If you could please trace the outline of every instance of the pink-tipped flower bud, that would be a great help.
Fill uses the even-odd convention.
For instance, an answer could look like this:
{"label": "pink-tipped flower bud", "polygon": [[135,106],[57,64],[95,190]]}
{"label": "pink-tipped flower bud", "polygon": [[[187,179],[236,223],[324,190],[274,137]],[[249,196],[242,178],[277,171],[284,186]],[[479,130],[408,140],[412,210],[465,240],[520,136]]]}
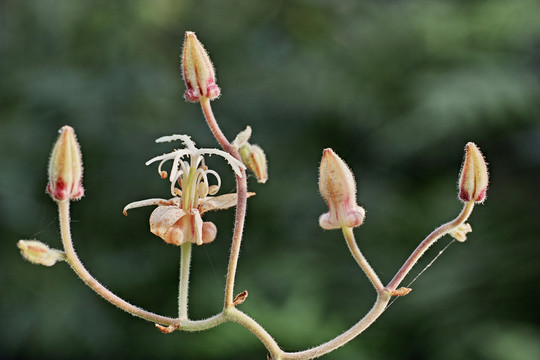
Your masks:
{"label": "pink-tipped flower bud", "polygon": [[54,146],[50,159],[48,171],[49,179],[46,190],[55,201],[74,200],[80,199],[84,194],[84,190],[82,186],[82,158],[79,146],[73,128],[67,125],[60,128],[60,135]]}
{"label": "pink-tipped flower bud", "polygon": [[486,192],[488,185],[488,175],[487,166],[483,156],[477,146],[474,143],[470,142],[466,146],[466,152],[460,175],[459,186],[459,199],[464,202],[473,201],[477,203],[482,203],[486,197]]}
{"label": "pink-tipped flower bud", "polygon": [[220,94],[220,89],[216,83],[215,70],[206,51],[201,43],[197,38],[194,32],[186,32],[182,56],[182,70],[183,76],[187,89],[184,96],[187,101],[194,102],[198,102],[203,96],[211,100],[217,98]]}
{"label": "pink-tipped flower bud", "polygon": [[322,196],[326,202],[329,208],[329,212],[320,216],[319,220],[319,224],[324,230],[337,229],[345,227],[356,227],[362,225],[365,215],[365,210],[356,203],[356,184],[352,173],[344,161],[331,149],[329,148],[324,150],[320,166],[319,188]]}

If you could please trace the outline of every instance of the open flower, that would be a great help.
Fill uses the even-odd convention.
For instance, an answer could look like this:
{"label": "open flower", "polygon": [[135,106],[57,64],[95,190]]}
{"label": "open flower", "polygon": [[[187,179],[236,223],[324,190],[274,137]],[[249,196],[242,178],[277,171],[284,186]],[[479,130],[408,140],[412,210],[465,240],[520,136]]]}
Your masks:
{"label": "open flower", "polygon": [[[158,171],[162,178],[170,178],[172,199],[149,199],[130,203],[124,209],[124,214],[127,215],[127,210],[138,207],[153,205],[159,205],[150,216],[150,231],[168,243],[178,245],[188,242],[195,243],[199,245],[211,242],[215,239],[217,232],[216,226],[210,222],[203,222],[201,215],[210,210],[224,209],[237,205],[237,194],[228,194],[214,197],[221,185],[221,180],[217,172],[211,170],[205,165],[204,154],[210,155],[214,154],[225,158],[233,170],[238,176],[242,176],[241,169],[245,169],[244,165],[226,152],[216,149],[197,149],[194,142],[187,135],[174,135],[159,138],[155,142],[169,142],[175,140],[180,140],[184,143],[185,148],[155,157],[147,162],[146,165],[159,161]],[[173,161],[170,174],[162,169],[162,165],[169,160]],[[217,184],[210,185],[208,178],[210,174],[217,180]]]}

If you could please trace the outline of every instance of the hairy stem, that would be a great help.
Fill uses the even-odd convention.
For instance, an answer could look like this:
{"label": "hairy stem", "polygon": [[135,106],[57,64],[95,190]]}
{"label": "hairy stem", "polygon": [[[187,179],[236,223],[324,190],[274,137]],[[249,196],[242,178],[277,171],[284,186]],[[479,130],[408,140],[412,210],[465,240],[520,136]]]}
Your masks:
{"label": "hairy stem", "polygon": [[218,125],[214,115],[211,106],[210,101],[207,97],[202,97],[200,101],[201,106],[204,116],[211,131],[214,136],[222,148],[233,156],[239,160],[241,160],[238,153],[230,143],[225,136]]}
{"label": "hairy stem", "polygon": [[434,243],[453,229],[465,222],[471,214],[474,207],[474,201],[470,201],[465,203],[461,213],[453,220],[438,227],[425,238],[418,246],[402,266],[391,281],[386,288],[390,291],[396,290],[401,282],[420,258],[427,250]]}
{"label": "hairy stem", "polygon": [[[234,291],[234,286],[238,260],[243,233],[243,229],[246,215],[247,197],[247,183],[245,171],[241,169],[241,176],[236,176],[237,203],[234,228],[227,273],[225,291],[224,308],[227,309],[233,307]],[[238,151],[231,145],[222,132],[217,123],[212,111],[209,99],[203,97],[200,102],[204,116],[213,134],[223,149],[240,161],[241,161]]]}
{"label": "hairy stem", "polygon": [[361,252],[355,240],[354,234],[351,227],[343,227],[342,230],[348,246],[354,258],[360,266],[374,287],[379,294],[384,288],[384,286],[376,273],[365,258]]}
{"label": "hairy stem", "polygon": [[239,324],[246,328],[254,334],[264,345],[270,353],[273,360],[283,359],[282,358],[283,351],[280,348],[276,342],[268,332],[259,324],[253,319],[249,316],[241,311],[233,307],[227,309],[225,309],[224,313],[227,319],[228,320]]}
{"label": "hairy stem", "polygon": [[313,359],[327,354],[344,345],[353,339],[361,333],[377,320],[379,316],[383,313],[391,297],[390,293],[384,289],[383,291],[379,292],[376,302],[367,314],[358,322],[348,330],[335,338],[327,342],[313,348],[304,351],[296,352],[286,352],[282,354],[280,359],[287,360]]}
{"label": "hairy stem", "polygon": [[179,295],[178,299],[179,309],[179,319],[182,320],[188,319],[188,301],[189,279],[190,270],[191,252],[192,242],[188,242],[181,245],[180,275],[179,284]]}
{"label": "hairy stem", "polygon": [[59,201],[58,203],[61,236],[66,256],[66,260],[74,271],[89,287],[106,300],[121,309],[133,315],[149,321],[166,325],[170,325],[179,321],[173,318],[162,316],[142,309],[127,302],[116,295],[99,283],[85,268],[77,256],[73,247],[70,228],[70,213],[69,211],[70,201]]}

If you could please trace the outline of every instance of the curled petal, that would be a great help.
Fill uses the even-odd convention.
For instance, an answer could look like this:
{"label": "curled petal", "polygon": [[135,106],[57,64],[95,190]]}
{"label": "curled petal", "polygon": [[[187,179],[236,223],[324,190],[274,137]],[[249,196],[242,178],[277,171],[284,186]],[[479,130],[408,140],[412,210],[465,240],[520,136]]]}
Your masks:
{"label": "curled petal", "polygon": [[183,232],[179,226],[175,226],[186,214],[186,212],[176,206],[158,206],[152,213],[150,217],[150,231],[154,234],[161,238],[166,242],[176,245],[180,245],[184,242],[183,236]]}
{"label": "curled petal", "polygon": [[191,138],[190,136],[186,135],[172,134],[174,135],[167,136],[163,136],[155,140],[156,143],[169,142],[177,140],[181,140],[187,149],[192,150],[196,150],[195,144]]}
{"label": "curled petal", "polygon": [[[218,155],[224,158],[229,164],[233,170],[238,176],[242,176],[241,170],[247,168],[244,164],[226,152],[221,150],[208,148],[203,148],[194,150],[190,149],[186,149],[176,150],[172,152],[157,156],[147,161],[144,165],[148,165],[156,161],[165,161],[173,159],[179,159],[187,155],[194,157],[205,155],[214,155],[212,154]],[[176,167],[173,164],[173,168],[176,168],[178,166],[178,160],[175,160]],[[173,177],[171,173],[171,178]]]}
{"label": "curled petal", "polygon": [[124,207],[123,212],[123,214],[127,216],[127,211],[131,209],[146,206],[158,205],[165,206],[170,205],[174,205],[178,206],[181,199],[177,198],[173,198],[168,200],[164,199],[156,198],[150,198],[152,199],[148,199],[134,202],[130,203]]}
{"label": "curled petal", "polygon": [[[200,213],[202,214],[208,211],[226,209],[235,206],[237,203],[237,194],[226,194],[221,196],[213,197],[208,197],[203,200],[201,200],[199,208]],[[247,195],[248,198],[256,194],[252,192],[248,192]]]}

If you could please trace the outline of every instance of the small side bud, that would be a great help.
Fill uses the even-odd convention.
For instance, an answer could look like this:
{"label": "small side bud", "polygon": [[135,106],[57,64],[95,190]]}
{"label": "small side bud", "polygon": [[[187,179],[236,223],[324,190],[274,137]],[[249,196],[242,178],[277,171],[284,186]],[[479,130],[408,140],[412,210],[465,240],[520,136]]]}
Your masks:
{"label": "small side bud", "polygon": [[257,145],[253,145],[246,143],[239,149],[239,153],[242,161],[246,167],[254,173],[259,183],[264,183],[268,180],[267,164],[266,157],[264,151]]}
{"label": "small side bud", "polygon": [[451,230],[449,233],[452,237],[458,241],[463,242],[467,239],[467,233],[472,232],[472,228],[470,224],[466,223],[464,223]]}
{"label": "small side bud", "polygon": [[329,208],[329,212],[320,216],[319,221],[319,225],[324,229],[338,229],[344,227],[355,227],[359,226],[363,223],[365,215],[365,210],[356,203],[356,184],[352,173],[344,161],[331,149],[328,148],[324,150],[320,166],[319,188],[322,196],[326,202]]}
{"label": "small side bud", "polygon": [[488,175],[487,166],[483,156],[477,146],[474,143],[470,142],[466,146],[466,152],[460,175],[459,186],[459,199],[464,202],[473,201],[477,203],[482,203],[486,197],[486,192],[488,185]]}
{"label": "small side bud", "polygon": [[59,250],[51,249],[45,244],[39,241],[35,240],[18,240],[17,246],[20,250],[23,257],[30,262],[36,264],[47,266],[49,267],[53,265],[58,261],[62,261],[65,260],[65,254]]}
{"label": "small side bud", "polygon": [[84,190],[82,186],[82,158],[79,145],[72,127],[66,125],[59,130],[60,135],[54,146],[50,159],[48,171],[49,181],[46,190],[55,201],[74,200],[80,199],[84,194]]}
{"label": "small side bud", "polygon": [[190,102],[198,102],[203,96],[211,100],[217,98],[220,94],[220,89],[216,83],[215,70],[206,51],[203,46],[197,38],[194,32],[187,31],[185,35],[182,57],[182,73],[187,89],[184,95],[185,99]]}
{"label": "small side bud", "polygon": [[247,125],[246,129],[238,134],[232,144],[239,152],[242,162],[246,167],[254,173],[259,183],[265,183],[268,179],[267,161],[264,151],[257,145],[253,145],[248,142],[252,132],[251,127]]}

